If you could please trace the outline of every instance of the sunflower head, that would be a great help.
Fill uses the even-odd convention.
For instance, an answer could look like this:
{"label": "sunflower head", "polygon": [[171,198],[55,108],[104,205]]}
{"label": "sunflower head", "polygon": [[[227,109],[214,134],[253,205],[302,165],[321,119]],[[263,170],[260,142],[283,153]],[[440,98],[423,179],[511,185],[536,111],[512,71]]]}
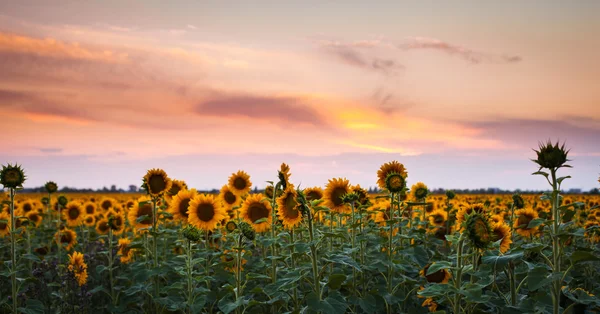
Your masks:
{"label": "sunflower head", "polygon": [[256,233],[252,226],[249,223],[245,222],[240,222],[238,226],[244,237],[251,241],[253,241],[255,238]]}
{"label": "sunflower head", "polygon": [[537,212],[530,208],[525,208],[515,212],[515,216],[518,218],[514,220],[513,226],[518,234],[522,236],[527,237],[537,234],[538,227],[529,228],[529,223],[533,220],[538,218],[539,216]]}
{"label": "sunflower head", "polygon": [[226,231],[229,233],[233,232],[238,229],[238,225],[232,220],[231,220],[227,222],[225,226]]}
{"label": "sunflower head", "polygon": [[417,183],[411,187],[411,193],[416,200],[422,200],[426,198],[429,193],[428,187],[423,183],[419,182]]}
{"label": "sunflower head", "polygon": [[282,222],[284,227],[291,229],[300,224],[302,218],[302,214],[300,210],[300,205],[297,200],[298,194],[293,185],[289,184],[281,196],[277,198],[277,214],[279,218]]}
{"label": "sunflower head", "polygon": [[198,228],[207,231],[213,231],[217,226],[227,215],[225,210],[215,196],[211,194],[205,195],[204,193],[196,196],[190,201],[188,209],[188,222]]}
{"label": "sunflower head", "polygon": [[513,203],[516,209],[521,209],[525,207],[525,203],[524,200],[521,195],[517,194],[512,195]]}
{"label": "sunflower head", "polygon": [[69,255],[69,264],[68,269],[74,276],[80,286],[84,285],[87,281],[88,274],[87,273],[87,265],[84,260],[84,254],[77,252],[75,252],[71,255]]}
{"label": "sunflower head", "polygon": [[173,180],[172,183],[171,188],[167,191],[166,195],[173,197],[177,195],[181,190],[186,190],[188,189],[187,185],[184,181],[180,180]]}
{"label": "sunflower head", "polygon": [[10,163],[6,166],[2,165],[2,169],[0,169],[0,183],[6,188],[11,188],[13,189],[22,187],[22,186],[26,179],[26,176],[23,169],[18,164],[12,165]]}
{"label": "sunflower head", "polygon": [[192,225],[188,224],[185,228],[182,229],[182,233],[186,239],[187,239],[192,242],[198,242],[202,237],[202,235],[201,230]]}
{"label": "sunflower head", "polygon": [[387,189],[386,180],[390,173],[396,173],[401,175],[405,180],[407,177],[407,173],[404,165],[396,161],[392,161],[384,164],[381,166],[377,173],[378,179],[377,183],[381,189]]}
{"label": "sunflower head", "polygon": [[60,206],[64,207],[68,204],[68,200],[66,196],[62,195],[60,195],[57,200],[57,202]]}
{"label": "sunflower head", "polygon": [[233,208],[239,204],[241,200],[241,197],[232,192],[228,185],[224,185],[221,189],[219,195],[219,199],[220,199],[223,206],[229,211],[233,210]]}
{"label": "sunflower head", "polygon": [[162,195],[171,189],[172,185],[172,181],[167,175],[165,171],[161,169],[149,169],[143,179],[143,187],[150,196],[155,197]]}
{"label": "sunflower head", "polygon": [[240,210],[240,216],[247,222],[251,224],[256,232],[265,232],[270,229],[272,221],[272,206],[267,200],[263,199],[262,194],[254,194],[247,197],[242,206]]}
{"label": "sunflower head", "polygon": [[177,221],[183,222],[184,224],[188,222],[188,210],[190,202],[194,198],[198,195],[197,191],[194,189],[189,190],[180,190],[173,198],[169,208],[169,213],[173,214],[173,219]]}
{"label": "sunflower head", "polygon": [[63,219],[67,221],[67,225],[72,227],[79,226],[82,221],[84,213],[78,201],[72,201],[67,203],[64,207],[62,211]]}
{"label": "sunflower head", "polygon": [[96,221],[95,216],[93,215],[85,215],[84,218],[83,222],[85,226],[89,227],[93,227],[95,225]]}
{"label": "sunflower head", "polygon": [[47,193],[51,194],[56,192],[58,189],[58,188],[57,184],[53,181],[47,181],[49,182],[45,183],[44,187]]}
{"label": "sunflower head", "polygon": [[347,204],[352,204],[356,203],[359,199],[359,195],[353,191],[342,196],[342,201]]}
{"label": "sunflower head", "polygon": [[264,191],[265,198],[266,196],[269,199],[273,199],[274,193],[274,189],[273,185],[267,185]]}
{"label": "sunflower head", "polygon": [[312,188],[308,188],[304,189],[304,193],[308,201],[319,200],[323,198],[324,194],[323,189],[319,187],[310,187]]}
{"label": "sunflower head", "polygon": [[429,220],[431,225],[441,227],[441,226],[445,226],[447,218],[447,212],[443,210],[439,209],[434,211],[429,215]]}
{"label": "sunflower head", "polygon": [[242,196],[246,194],[251,190],[252,182],[250,181],[250,177],[245,171],[239,170],[238,172],[234,173],[229,177],[228,184],[230,191],[239,196]]}
{"label": "sunflower head", "polygon": [[505,253],[509,249],[512,242],[512,238],[510,228],[509,226],[502,222],[503,223],[497,223],[492,225],[493,241],[500,241],[501,239],[500,245],[500,249],[499,249],[501,253]]}
{"label": "sunflower head", "polygon": [[9,234],[11,229],[11,220],[10,215],[6,212],[0,212],[0,238],[5,236]]}
{"label": "sunflower head", "polygon": [[447,270],[446,269],[442,269],[438,271],[432,273],[428,273],[429,268],[434,264],[429,264],[424,267],[424,269],[420,271],[420,275],[426,278],[427,282],[431,283],[446,284],[447,284],[452,277],[451,273]]}
{"label": "sunflower head", "polygon": [[389,191],[393,193],[397,193],[402,191],[404,190],[406,186],[406,182],[405,177],[400,174],[395,172],[390,172],[387,176],[385,180],[385,187]]}
{"label": "sunflower head", "polygon": [[332,211],[341,213],[344,212],[348,212],[349,208],[343,201],[343,196],[350,192],[350,188],[349,181],[344,178],[333,178],[335,179],[330,179],[328,183],[324,192],[324,205],[330,208]]}
{"label": "sunflower head", "polygon": [[278,172],[279,183],[280,183],[282,190],[285,190],[289,184],[289,179],[291,175],[290,171],[290,167],[286,164],[282,163]]}
{"label": "sunflower head", "polygon": [[451,190],[447,190],[446,192],[446,196],[448,200],[453,200],[456,196],[455,192]]}
{"label": "sunflower head", "polygon": [[484,249],[489,246],[493,239],[493,234],[492,229],[490,225],[489,220],[486,215],[478,212],[474,212],[469,215],[468,214],[464,223],[465,231],[468,238],[471,242],[473,246],[479,249]]}
{"label": "sunflower head", "polygon": [[534,150],[537,155],[537,159],[533,160],[536,163],[542,168],[553,169],[557,169],[561,167],[565,167],[566,162],[570,161],[568,157],[569,150],[566,150],[564,142],[560,147],[558,141],[554,146],[549,139],[548,142],[539,144],[539,150]]}
{"label": "sunflower head", "polygon": [[108,219],[108,224],[111,229],[118,234],[119,233],[123,231],[125,227],[125,220],[122,212],[116,212],[111,209],[107,212],[106,216]]}

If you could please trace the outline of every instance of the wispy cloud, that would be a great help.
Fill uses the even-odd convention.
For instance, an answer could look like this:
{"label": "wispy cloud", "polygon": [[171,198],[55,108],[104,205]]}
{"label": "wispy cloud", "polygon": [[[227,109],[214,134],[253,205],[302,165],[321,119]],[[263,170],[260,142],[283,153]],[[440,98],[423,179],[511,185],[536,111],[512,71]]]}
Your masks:
{"label": "wispy cloud", "polygon": [[404,70],[404,66],[393,59],[379,57],[369,53],[362,52],[357,48],[371,48],[376,46],[377,42],[362,41],[350,43],[345,43],[334,41],[319,41],[320,47],[330,55],[334,56],[340,61],[348,65],[376,72],[389,76],[397,75],[400,71]]}

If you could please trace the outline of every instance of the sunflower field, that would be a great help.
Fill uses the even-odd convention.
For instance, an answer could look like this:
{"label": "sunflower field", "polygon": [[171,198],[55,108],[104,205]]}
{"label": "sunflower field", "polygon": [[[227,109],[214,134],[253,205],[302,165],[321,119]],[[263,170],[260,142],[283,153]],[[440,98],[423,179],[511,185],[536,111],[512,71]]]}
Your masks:
{"label": "sunflower field", "polygon": [[538,195],[458,195],[449,190],[445,195],[431,194],[425,182],[409,183],[408,169],[396,160],[383,164],[374,176],[383,193],[373,194],[343,178],[331,178],[324,187],[297,187],[288,165],[281,163],[263,194],[251,194],[251,176],[242,170],[232,173],[218,194],[201,193],[157,168],[141,174],[144,194],[60,194],[56,182],[45,183],[46,193],[32,194],[19,193],[27,177],[24,168],[10,163],[1,167],[0,181],[5,191],[0,196],[0,312],[5,313],[429,313],[597,313],[600,309],[600,266],[600,195],[561,195],[561,187],[570,178],[559,174],[569,164],[565,147],[546,142],[537,149],[531,172],[548,183],[548,192]]}

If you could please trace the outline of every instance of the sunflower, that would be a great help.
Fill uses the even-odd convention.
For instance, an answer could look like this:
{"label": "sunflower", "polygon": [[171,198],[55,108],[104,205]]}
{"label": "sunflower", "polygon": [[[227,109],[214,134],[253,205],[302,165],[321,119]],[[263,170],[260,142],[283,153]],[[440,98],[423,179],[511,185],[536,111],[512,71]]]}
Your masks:
{"label": "sunflower", "polygon": [[382,189],[386,189],[386,180],[389,174],[394,173],[400,174],[406,180],[407,174],[406,170],[404,165],[396,161],[391,161],[393,162],[386,163],[381,166],[377,173],[378,178],[377,185]]}
{"label": "sunflower", "polygon": [[9,213],[5,212],[0,212],[0,238],[6,236],[10,233],[11,225],[10,217]]}
{"label": "sunflower", "polygon": [[84,260],[84,254],[77,252],[73,252],[73,254],[69,255],[69,264],[68,269],[74,276],[80,286],[84,285],[87,281],[88,274],[87,273],[87,265]]}
{"label": "sunflower", "polygon": [[600,242],[600,228],[599,230],[600,225],[595,221],[587,221],[584,226],[585,232],[585,236],[591,243],[595,243]]}
{"label": "sunflower", "polygon": [[115,199],[108,197],[104,197],[106,198],[102,198],[101,202],[99,204],[99,208],[97,209],[101,209],[104,212],[108,211],[111,208],[117,204],[117,202]]}
{"label": "sunflower", "polygon": [[201,194],[196,196],[189,202],[188,213],[188,222],[198,228],[207,231],[211,231],[215,229],[221,220],[225,219],[226,213],[225,209],[221,206],[214,194]]}
{"label": "sunflower", "polygon": [[131,262],[133,257],[134,250],[130,248],[131,240],[130,240],[126,238],[122,238],[118,240],[118,251],[117,253],[120,257],[120,262],[123,264],[127,264]]}
{"label": "sunflower", "polygon": [[92,202],[88,201],[83,204],[84,214],[87,215],[94,215],[96,211],[96,204]]}
{"label": "sunflower", "polygon": [[[272,221],[272,209],[271,205],[268,201],[264,200],[262,194],[252,194],[246,198],[240,210],[240,214],[241,218],[250,224],[256,232],[264,232],[270,229]],[[264,218],[267,220],[263,222],[257,223],[255,222]]]}
{"label": "sunflower", "polygon": [[125,226],[125,220],[124,216],[122,212],[116,212],[111,209],[107,212],[106,216],[108,220],[109,227],[112,229],[114,234],[117,235],[121,234],[124,230]]}
{"label": "sunflower", "polygon": [[42,221],[43,220],[41,215],[36,211],[31,211],[25,215],[29,220],[35,227],[39,227],[41,225]]}
{"label": "sunflower", "polygon": [[273,199],[274,193],[274,189],[273,185],[267,185],[263,193],[267,199]]}
{"label": "sunflower", "polygon": [[289,179],[291,175],[289,165],[282,163],[280,167],[280,170],[278,171],[279,181],[281,184],[282,189],[285,190],[290,183]]}
{"label": "sunflower", "polygon": [[492,215],[490,218],[492,224],[499,224],[504,223],[504,217],[500,214],[495,214],[497,215]]}
{"label": "sunflower", "polygon": [[241,198],[232,192],[228,185],[224,185],[221,189],[219,194],[218,197],[221,201],[222,205],[226,210],[231,218],[234,218],[235,214],[233,209],[234,207],[239,205],[241,200]]}
{"label": "sunflower", "polygon": [[133,207],[129,212],[128,215],[129,224],[137,229],[147,228],[153,225],[153,205],[149,197],[140,197],[137,201],[138,205]]}
{"label": "sunflower", "polygon": [[58,189],[58,184],[52,181],[48,181],[44,186],[45,189],[48,194],[50,194],[55,193]]}
{"label": "sunflower", "polygon": [[492,225],[492,231],[494,235],[494,241],[498,241],[501,240],[500,247],[500,249],[499,249],[501,253],[505,253],[510,247],[511,242],[512,244],[512,238],[510,228],[508,225],[502,222],[503,223],[496,223]]}
{"label": "sunflower", "polygon": [[94,215],[85,215],[83,221],[84,225],[88,227],[93,227],[95,225],[96,221]]}
{"label": "sunflower", "polygon": [[446,284],[447,284],[452,277],[451,273],[446,269],[442,269],[433,273],[429,274],[427,274],[428,270],[434,263],[433,264],[429,264],[424,267],[424,269],[420,270],[420,274],[421,276],[426,278],[427,282],[431,283]]}
{"label": "sunflower", "polygon": [[292,229],[298,225],[299,225],[302,220],[302,216],[299,210],[299,205],[297,201],[298,194],[292,184],[288,184],[287,188],[286,188],[281,196],[277,198],[277,214],[279,218],[282,222],[285,228]]}
{"label": "sunflower", "polygon": [[73,230],[66,228],[63,229],[58,231],[55,235],[55,240],[57,244],[62,246],[64,247],[66,251],[70,251],[77,242],[77,236],[76,234]]}
{"label": "sunflower", "polygon": [[492,228],[486,215],[480,213],[474,212],[467,215],[466,220],[464,224],[466,234],[468,238],[474,247],[479,249],[483,249],[487,248],[492,241],[493,235]]}
{"label": "sunflower", "polygon": [[150,169],[144,177],[144,186],[148,194],[153,197],[157,197],[170,190],[172,186],[172,181],[167,175],[165,171],[161,169]]}
{"label": "sunflower", "polygon": [[[237,254],[237,252],[236,251],[224,250],[222,255],[221,256],[221,260],[226,266],[225,265],[225,270],[229,272],[234,272],[236,271],[235,258]],[[242,257],[244,256],[246,251],[242,249],[242,253],[241,256],[242,256],[240,268],[243,272],[243,267],[247,262],[248,261]]]}
{"label": "sunflower", "polygon": [[446,222],[448,218],[447,216],[447,212],[441,209],[438,209],[434,211],[429,215],[429,221],[431,225],[439,227],[445,226]]}
{"label": "sunflower", "polygon": [[351,187],[351,191],[357,194],[358,196],[358,203],[361,205],[367,205],[367,204],[369,201],[368,193],[367,190],[366,190],[359,185],[358,184]]}
{"label": "sunflower", "polygon": [[429,193],[428,187],[422,182],[418,182],[412,186],[410,190],[411,196],[416,200],[424,200],[427,196]]}
{"label": "sunflower", "polygon": [[28,199],[19,204],[19,208],[18,210],[19,214],[24,216],[28,213],[32,211],[34,211],[34,202],[31,200]]}
{"label": "sunflower", "polygon": [[165,193],[165,197],[169,200],[177,195],[180,191],[189,189],[187,185],[184,181],[180,180],[172,180],[172,184],[170,189]]}
{"label": "sunflower", "polygon": [[437,310],[438,304],[432,299],[434,298],[426,298],[426,300],[422,303],[422,307],[428,307],[429,312],[436,312]]}
{"label": "sunflower", "polygon": [[250,191],[252,184],[249,175],[245,172],[240,170],[236,173],[233,173],[229,178],[228,184],[230,191],[238,196],[242,196]]}
{"label": "sunflower", "polygon": [[78,201],[71,201],[63,208],[62,213],[63,219],[66,220],[68,226],[73,227],[78,226],[81,224],[83,217],[83,211]]}
{"label": "sunflower", "polygon": [[459,208],[457,213],[456,216],[456,224],[462,231],[462,225],[465,221],[466,217],[467,216],[473,213],[485,213],[485,208],[483,204],[479,203],[471,205],[464,203],[460,204],[459,203]]}
{"label": "sunflower", "polygon": [[188,220],[188,208],[191,200],[197,196],[197,192],[194,188],[190,190],[180,190],[173,198],[168,211],[173,215],[173,219],[182,223],[187,224]]}
{"label": "sunflower", "polygon": [[530,208],[525,208],[527,209],[522,209],[515,212],[515,214],[518,218],[514,222],[513,226],[518,234],[524,237],[528,237],[534,235],[536,235],[538,231],[538,227],[528,228],[529,223],[533,220],[539,217],[537,212]]}
{"label": "sunflower", "polygon": [[107,218],[103,218],[99,220],[98,219],[96,226],[96,232],[100,235],[104,235],[108,234],[109,228],[110,230],[109,222]]}
{"label": "sunflower", "polygon": [[0,169],[0,183],[6,188],[16,188],[21,187],[24,182],[26,178],[24,171],[18,164],[13,165],[9,164],[6,166],[2,165],[2,169]]}
{"label": "sunflower", "polygon": [[303,191],[306,196],[307,201],[311,201],[318,200],[322,199],[324,195],[323,189],[320,187],[309,187],[311,188],[307,188]]}
{"label": "sunflower", "polygon": [[333,211],[341,213],[345,212],[349,212],[348,205],[344,203],[342,199],[344,195],[351,192],[349,182],[346,178],[335,178],[329,180],[325,190],[323,198],[324,200],[324,205],[328,207]]}

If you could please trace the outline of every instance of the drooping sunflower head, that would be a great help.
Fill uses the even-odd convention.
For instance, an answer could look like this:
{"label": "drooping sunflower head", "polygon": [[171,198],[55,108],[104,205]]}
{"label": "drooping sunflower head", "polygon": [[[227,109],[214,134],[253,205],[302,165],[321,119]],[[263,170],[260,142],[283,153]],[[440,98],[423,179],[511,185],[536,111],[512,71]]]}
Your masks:
{"label": "drooping sunflower head", "polygon": [[320,187],[309,187],[311,188],[306,188],[304,191],[307,201],[319,200],[323,198],[324,197],[324,193],[322,188]]}
{"label": "drooping sunflower head", "polygon": [[70,251],[77,242],[77,237],[76,233],[72,230],[67,228],[62,229],[64,230],[59,230],[55,235],[55,239],[57,244],[62,246],[64,247],[66,251]]}
{"label": "drooping sunflower head", "polygon": [[291,174],[290,172],[290,168],[286,163],[282,163],[278,172],[278,176],[279,180],[282,190],[285,190],[290,183],[289,179],[290,179]]}
{"label": "drooping sunflower head", "polygon": [[238,226],[243,236],[247,239],[251,241],[255,240],[256,232],[254,229],[251,224],[250,224],[245,221],[241,221]]}
{"label": "drooping sunflower head", "polygon": [[448,218],[447,216],[447,212],[441,209],[438,209],[434,211],[429,215],[429,221],[431,225],[440,227],[445,225]]}
{"label": "drooping sunflower head", "polygon": [[292,229],[301,223],[302,217],[297,199],[298,195],[293,185],[289,184],[281,196],[277,198],[277,214],[279,218],[282,222],[284,227],[288,229]]}
{"label": "drooping sunflower head", "polygon": [[2,165],[2,169],[0,169],[0,183],[6,188],[18,188],[22,186],[26,179],[26,176],[23,169],[18,164],[12,165],[10,163],[6,166]]}
{"label": "drooping sunflower head", "polygon": [[270,229],[272,221],[272,214],[271,216],[272,209],[271,205],[266,198],[265,200],[262,194],[252,194],[246,198],[240,210],[240,217],[245,221],[250,224],[255,231],[260,233],[268,231]]}
{"label": "drooping sunflower head", "polygon": [[349,211],[349,207],[343,201],[343,196],[351,192],[349,182],[349,180],[342,178],[335,178],[329,180],[323,195],[324,203],[325,206],[330,208],[332,211],[340,213],[347,212]]}
{"label": "drooping sunflower head", "polygon": [[188,223],[188,210],[191,200],[197,196],[197,192],[194,188],[190,190],[180,190],[173,198],[168,211],[172,214],[174,220],[186,224]]}
{"label": "drooping sunflower head", "polygon": [[207,231],[213,231],[217,226],[226,216],[226,212],[217,199],[214,194],[201,194],[196,196],[190,201],[188,209],[188,222],[198,228]]}
{"label": "drooping sunflower head", "polygon": [[478,212],[474,212],[466,216],[466,220],[463,224],[464,229],[469,240],[474,247],[480,249],[484,249],[488,247],[492,242],[494,236],[487,215]]}
{"label": "drooping sunflower head", "polygon": [[162,195],[171,189],[172,185],[172,181],[167,175],[165,171],[161,169],[149,169],[143,179],[144,183],[143,185],[146,191],[150,196],[155,197]]}
{"label": "drooping sunflower head", "polygon": [[68,204],[68,200],[66,196],[64,195],[60,195],[57,199],[57,205],[61,205],[59,206],[64,207]]}
{"label": "drooping sunflower head", "polygon": [[565,166],[566,162],[570,161],[568,158],[569,149],[568,151],[565,147],[565,142],[560,147],[558,141],[554,146],[549,139],[547,143],[539,143],[539,150],[534,150],[537,155],[537,159],[532,160],[540,166],[540,168],[555,169]]}
{"label": "drooping sunflower head", "polygon": [[514,194],[512,197],[513,200],[513,204],[516,209],[520,209],[524,208],[525,204],[525,202],[522,196],[518,194]]}
{"label": "drooping sunflower head", "polygon": [[416,200],[424,200],[427,196],[429,193],[428,187],[423,183],[422,182],[418,182],[412,186],[410,190],[412,197]]}
{"label": "drooping sunflower head", "polygon": [[539,217],[537,212],[530,208],[525,208],[515,212],[515,216],[518,218],[514,220],[513,226],[516,232],[520,235],[524,237],[528,237],[537,234],[539,228],[537,227],[529,228],[529,223],[535,219]]}
{"label": "drooping sunflower head", "polygon": [[446,269],[442,269],[432,273],[428,273],[429,268],[434,264],[429,264],[424,267],[425,268],[420,271],[420,275],[426,278],[427,282],[431,283],[446,284],[447,284],[452,277],[451,273]]}
{"label": "drooping sunflower head", "polygon": [[114,234],[118,235],[122,233],[124,231],[125,227],[125,219],[123,213],[124,212],[117,212],[111,209],[106,213],[106,217],[108,220],[108,224],[109,226],[112,230]]}
{"label": "drooping sunflower head", "polygon": [[229,178],[228,184],[230,191],[238,196],[242,196],[246,194],[251,190],[252,184],[250,180],[250,176],[245,172],[240,170],[237,172],[232,174]]}
{"label": "drooping sunflower head", "polygon": [[496,223],[492,225],[492,231],[494,236],[493,241],[499,241],[501,240],[499,249],[502,254],[508,251],[512,242],[512,238],[510,228],[508,225],[502,222],[503,223]]}
{"label": "drooping sunflower head", "polygon": [[63,208],[62,213],[63,219],[66,220],[68,226],[73,227],[78,226],[81,224],[83,217],[83,211],[79,202],[75,201],[71,201]]}
{"label": "drooping sunflower head", "polygon": [[118,242],[118,251],[117,253],[120,257],[120,262],[123,264],[127,264],[131,262],[133,257],[134,249],[130,249],[131,240],[127,238],[120,238]]}
{"label": "drooping sunflower head", "polygon": [[69,255],[69,264],[68,268],[69,272],[73,273],[74,276],[80,286],[84,285],[87,281],[88,274],[87,273],[87,265],[84,260],[84,254],[77,252],[72,253],[74,254]]}
{"label": "drooping sunflower head", "polygon": [[180,180],[172,180],[172,184],[170,189],[169,189],[165,195],[166,196],[170,198],[175,197],[179,192],[183,190],[187,190],[188,188],[187,184],[184,181]]}
{"label": "drooping sunflower head", "polygon": [[1,238],[10,234],[11,224],[10,217],[9,213],[3,211],[1,212],[0,213],[0,238]]}
{"label": "drooping sunflower head", "polygon": [[386,179],[390,173],[396,173],[401,175],[405,180],[407,177],[407,172],[403,164],[396,161],[391,161],[393,162],[384,163],[380,168],[377,173],[378,178],[377,185],[382,189],[386,189]]}
{"label": "drooping sunflower head", "polygon": [[196,242],[200,241],[201,238],[202,240],[202,233],[200,229],[191,224],[189,224],[181,230],[182,233],[184,237],[188,240],[192,242]]}

